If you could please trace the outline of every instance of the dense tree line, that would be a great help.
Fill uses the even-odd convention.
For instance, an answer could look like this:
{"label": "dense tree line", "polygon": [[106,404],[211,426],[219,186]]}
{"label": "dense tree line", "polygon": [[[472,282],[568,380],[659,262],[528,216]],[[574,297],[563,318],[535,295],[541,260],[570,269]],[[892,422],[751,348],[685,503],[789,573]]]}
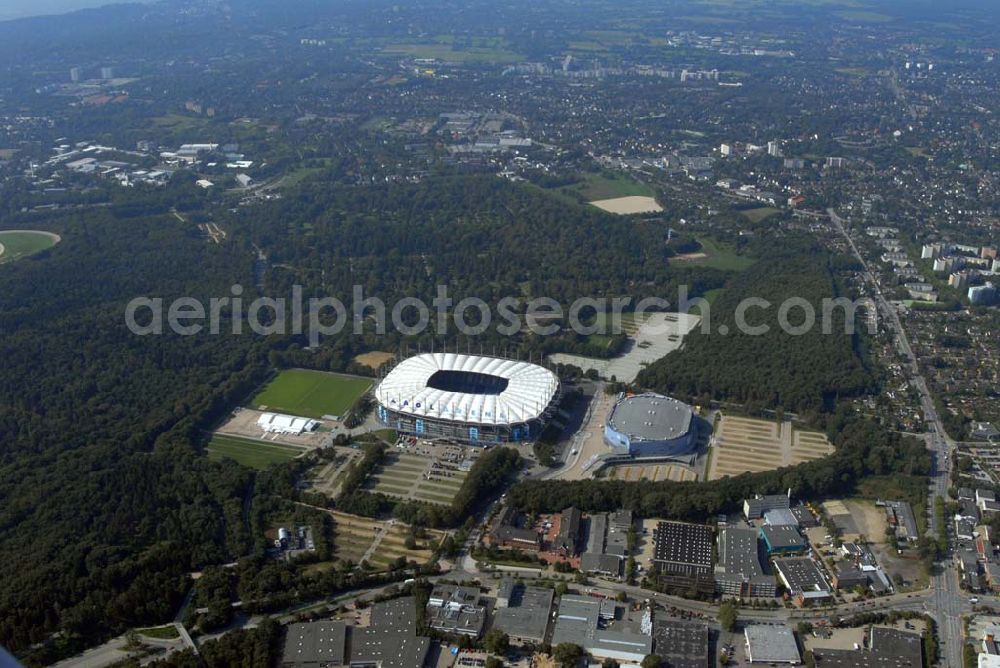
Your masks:
{"label": "dense tree line", "polygon": [[[828,333],[823,333],[823,300],[842,296],[834,271],[834,258],[822,250],[795,243],[793,253],[782,249],[727,282],[725,291],[711,307],[711,332],[698,328],[686,337],[684,347],[645,368],[637,379],[641,385],[701,402],[724,400],[801,412],[828,412],[835,409],[838,399],[872,392],[878,385],[868,367],[861,330],[865,327],[863,311],[856,319],[854,334],[845,333],[843,308],[832,309]],[[779,305],[792,298],[799,298],[811,304],[816,317],[816,325],[801,335],[784,332],[779,321]],[[767,333],[756,335],[742,331],[737,319],[738,308],[749,299],[764,299],[772,306],[747,308],[744,319],[747,325],[769,327]],[[795,327],[803,322],[803,310],[795,307],[788,315],[788,322]]]}
{"label": "dense tree line", "polygon": [[[197,454],[203,428],[225,414],[266,376],[266,342],[249,337],[136,336],[124,326],[125,303],[136,296],[225,295],[232,282],[250,282],[252,257],[235,248],[206,243],[193,228],[170,216],[124,219],[106,210],[8,218],[11,226],[49,229],[63,235],[63,242],[44,254],[3,266],[0,272],[0,322],[4,323],[0,366],[0,557],[6,565],[0,576],[0,643],[32,663],[47,663],[85,639],[89,644],[130,626],[170,619],[184,594],[190,571],[239,556],[252,545],[241,511],[253,474],[230,462],[214,463]],[[47,640],[58,629],[64,633],[29,652],[28,647]]]}

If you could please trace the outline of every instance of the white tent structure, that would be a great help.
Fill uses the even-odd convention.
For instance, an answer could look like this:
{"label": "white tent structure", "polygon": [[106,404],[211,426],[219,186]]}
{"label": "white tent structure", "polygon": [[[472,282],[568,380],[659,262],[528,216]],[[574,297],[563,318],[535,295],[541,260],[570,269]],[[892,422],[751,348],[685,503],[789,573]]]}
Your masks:
{"label": "white tent structure", "polygon": [[288,415],[272,413],[262,413],[257,422],[258,426],[267,433],[290,434],[295,435],[313,431],[319,424],[316,420]]}

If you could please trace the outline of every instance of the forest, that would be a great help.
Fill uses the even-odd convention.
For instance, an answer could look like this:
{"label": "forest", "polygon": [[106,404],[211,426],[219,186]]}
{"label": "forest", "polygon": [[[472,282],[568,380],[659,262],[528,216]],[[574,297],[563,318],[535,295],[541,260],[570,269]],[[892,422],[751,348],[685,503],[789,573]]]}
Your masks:
{"label": "forest", "polygon": [[[726,401],[758,408],[780,408],[786,411],[812,414],[834,411],[839,399],[876,391],[877,381],[865,352],[865,327],[863,311],[856,319],[854,334],[845,333],[843,308],[833,309],[829,333],[822,332],[823,299],[847,296],[838,283],[836,257],[799,239],[787,239],[785,247],[775,251],[754,266],[730,279],[722,295],[711,305],[711,333],[696,328],[685,339],[685,346],[645,368],[637,378],[640,385],[706,405],[711,401]],[[811,304],[817,317],[816,325],[802,335],[791,335],[782,330],[778,321],[779,305],[790,298],[800,298]],[[761,336],[746,333],[737,327],[736,314],[739,303],[752,298],[765,299],[773,305],[766,309],[755,307],[746,312],[746,322],[753,326],[766,325],[770,330]],[[802,310],[794,308],[787,318],[793,326],[802,322]],[[728,334],[719,333],[724,326]]]}

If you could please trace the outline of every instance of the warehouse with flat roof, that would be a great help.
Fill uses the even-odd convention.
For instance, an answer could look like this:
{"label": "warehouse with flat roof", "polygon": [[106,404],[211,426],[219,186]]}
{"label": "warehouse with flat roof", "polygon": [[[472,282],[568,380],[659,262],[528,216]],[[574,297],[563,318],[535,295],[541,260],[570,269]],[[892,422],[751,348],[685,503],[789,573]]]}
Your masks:
{"label": "warehouse with flat roof", "polygon": [[752,624],[746,626],[744,631],[747,657],[750,663],[789,664],[796,664],[800,662],[801,658],[796,640],[791,629],[783,625],[774,625]]}
{"label": "warehouse with flat roof", "polygon": [[658,572],[660,582],[669,590],[697,591],[708,594],[714,592],[714,581],[712,571],[713,533],[709,526],[670,521],[659,522],[654,530],[654,546],[650,567]]}
{"label": "warehouse with flat roof", "polygon": [[715,568],[715,587],[717,592],[726,595],[742,597],[774,597],[777,589],[774,577],[765,572],[760,553],[757,530],[749,528],[726,527],[720,532],[718,540],[718,563]]}
{"label": "warehouse with flat roof", "polygon": [[554,590],[547,588],[526,586],[505,577],[501,584],[493,626],[502,630],[511,638],[520,642],[544,643],[548,629],[554,595]]}

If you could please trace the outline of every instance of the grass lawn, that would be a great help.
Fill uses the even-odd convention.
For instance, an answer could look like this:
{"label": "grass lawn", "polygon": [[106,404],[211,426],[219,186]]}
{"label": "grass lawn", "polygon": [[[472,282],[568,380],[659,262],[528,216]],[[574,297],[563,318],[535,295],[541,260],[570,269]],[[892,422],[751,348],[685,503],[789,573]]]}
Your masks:
{"label": "grass lawn", "polygon": [[485,62],[506,63],[517,62],[524,59],[522,55],[499,47],[485,46],[462,46],[454,47],[450,44],[430,43],[410,43],[386,46],[382,53],[409,56],[416,58],[458,62]]}
{"label": "grass lawn", "polygon": [[58,242],[58,238],[48,233],[29,231],[0,231],[0,245],[4,249],[0,253],[0,263],[11,261],[34,254],[52,247]]}
{"label": "grass lawn", "polygon": [[180,637],[179,632],[175,626],[171,625],[163,625],[165,626],[137,629],[137,633],[138,633],[147,637],[161,639],[176,639]]}
{"label": "grass lawn", "polygon": [[779,209],[772,207],[758,207],[760,208],[747,209],[740,212],[753,223],[757,223],[775,214],[779,213]]}
{"label": "grass lawn", "polygon": [[708,238],[699,238],[698,240],[702,247],[701,252],[705,253],[707,257],[688,261],[688,263],[714,268],[726,271],[744,271],[756,261],[752,258],[736,254],[731,249]]}
{"label": "grass lawn", "polygon": [[210,458],[219,460],[228,457],[247,467],[263,470],[274,464],[286,462],[300,454],[305,450],[293,446],[227,435],[215,434],[207,445],[207,453]]}
{"label": "grass lawn", "polygon": [[312,418],[321,418],[325,415],[343,416],[355,401],[359,397],[372,386],[372,381],[369,379],[301,369],[291,369],[280,372],[278,376],[268,383],[250,402],[252,407]]}
{"label": "grass lawn", "polygon": [[651,197],[656,194],[650,186],[624,175],[609,173],[583,175],[581,181],[575,184],[564,187],[568,190],[577,192],[587,201],[592,201],[631,196],[646,196]]}

